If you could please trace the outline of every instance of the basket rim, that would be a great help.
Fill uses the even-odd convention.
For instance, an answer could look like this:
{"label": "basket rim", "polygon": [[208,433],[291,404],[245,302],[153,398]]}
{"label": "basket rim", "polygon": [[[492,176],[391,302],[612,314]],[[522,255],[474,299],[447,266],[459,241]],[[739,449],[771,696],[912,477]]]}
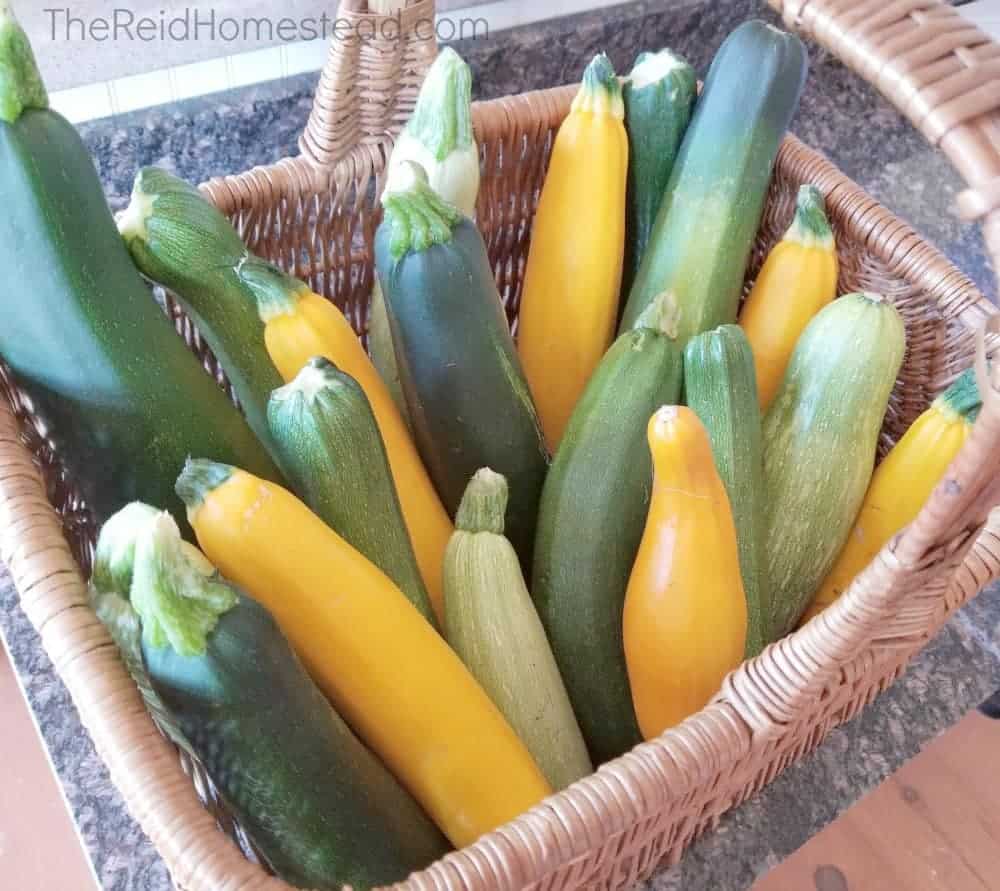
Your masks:
{"label": "basket rim", "polygon": [[[968,331],[977,332],[997,310],[974,283],[944,253],[842,171],[824,154],[790,133],[784,138],[774,170],[790,165],[809,171],[808,179],[823,192],[829,215],[843,228],[862,235],[867,249],[885,264],[892,273],[927,292],[947,318],[958,319]],[[388,130],[380,140],[358,145],[332,167],[316,164],[303,155],[289,157],[239,173],[210,179],[200,185],[204,194],[225,214],[232,217],[256,201],[309,196],[340,188],[352,181],[360,170],[369,170],[377,176],[385,170],[396,136]],[[553,130],[565,118],[579,87],[576,83],[473,102],[473,127],[479,143],[499,137],[514,123],[535,125],[539,130]]]}

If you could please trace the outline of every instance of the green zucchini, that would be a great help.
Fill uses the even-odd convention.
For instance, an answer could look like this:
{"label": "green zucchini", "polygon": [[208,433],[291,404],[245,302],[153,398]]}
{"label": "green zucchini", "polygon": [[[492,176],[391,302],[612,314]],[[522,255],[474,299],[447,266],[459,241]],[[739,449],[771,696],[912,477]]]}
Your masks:
{"label": "green zucchini", "polygon": [[765,622],[770,613],[767,588],[763,574],[764,543],[766,535],[763,472],[762,423],[758,401],[753,353],[744,332],[737,325],[725,325],[690,339],[685,351],[685,387],[687,404],[700,418],[709,433],[715,463],[728,494],[737,532],[741,573],[748,609],[747,659],[758,655],[766,644]]}
{"label": "green zucchini", "polygon": [[897,309],[882,296],[857,293],[838,299],[821,311],[806,328],[794,352],[780,390],[765,419],[763,428],[767,534],[765,564],[773,604],[768,638],[775,641],[792,630],[842,550],[862,504],[873,472],[878,440],[890,396],[904,358],[907,336]]}
{"label": "green zucchini", "polygon": [[458,513],[455,532],[446,551],[444,578],[447,640],[526,745],[556,792],[593,772],[585,744],[539,616],[529,594],[515,552],[503,534],[508,495],[506,479],[488,469],[481,470],[471,479]]}
{"label": "green zucchini", "polygon": [[259,315],[256,298],[239,274],[244,264],[261,262],[251,255],[231,223],[192,186],[162,169],[144,168],[136,177],[131,202],[119,219],[119,229],[136,265],[145,276],[171,290],[180,300],[229,378],[251,427],[280,465],[280,453],[272,438],[267,421],[267,405],[270,394],[284,383],[268,354],[264,336],[265,326]]}
{"label": "green zucchini", "polygon": [[28,40],[4,4],[0,9],[0,258],[4,270],[0,293],[0,353],[46,426],[57,453],[99,523],[133,500],[150,500],[169,508],[183,528],[188,529],[183,505],[173,492],[173,483],[188,454],[210,453],[221,461],[234,462],[275,481],[280,474],[238,412],[176,334],[133,265],[120,240],[93,163],[78,133],[64,118],[49,109]]}
{"label": "green zucchini", "polygon": [[549,473],[542,496],[531,590],[595,765],[611,760],[641,741],[630,692],[622,636],[622,616],[627,585],[645,526],[652,488],[652,464],[645,433],[650,417],[661,405],[677,403],[681,391],[682,357],[672,338],[660,330],[645,327],[621,335],[598,366],[572,416]]}
{"label": "green zucchini", "polygon": [[748,259],[759,226],[777,152],[799,101],[807,69],[806,51],[800,39],[764,23],[751,20],[733,31],[716,55],[679,152],[638,274],[631,290],[622,323],[622,331],[631,328],[657,294],[671,293],[680,310],[679,341],[683,347],[693,335],[736,321]]}
{"label": "green zucchini", "polygon": [[411,163],[401,168],[409,174],[395,177],[400,189],[384,195],[385,218],[376,235],[376,263],[387,305],[401,379],[418,448],[447,509],[454,517],[470,477],[482,467],[491,467],[508,478],[511,494],[505,526],[527,574],[530,569],[538,502],[547,469],[548,459],[537,415],[508,326],[483,240],[474,224],[430,189],[422,168]]}
{"label": "green zucchini", "polygon": [[[453,204],[466,216],[474,216],[480,181],[479,151],[473,132],[471,109],[472,73],[465,61],[450,47],[444,47],[427,72],[412,115],[397,139],[389,161],[387,189],[391,189],[394,172],[408,160],[424,166],[431,187],[447,202]],[[409,426],[408,410],[400,381],[387,310],[380,285],[376,280],[372,293],[369,323],[369,347],[373,363],[381,375]]]}
{"label": "green zucchini", "polygon": [[677,154],[688,125],[697,95],[697,81],[694,71],[688,63],[668,49],[662,49],[659,53],[641,53],[623,87],[629,145],[629,165],[625,256],[622,294],[627,297],[637,274],[648,244],[658,211],[664,197]]}
{"label": "green zucchini", "polygon": [[388,575],[433,626],[437,624],[418,568],[379,430],[366,395],[358,383],[324,358],[312,358],[293,382],[272,394],[268,412],[271,432],[282,454],[283,464],[296,491],[301,492],[307,505],[339,535]]}
{"label": "green zucchini", "polygon": [[449,846],[417,804],[341,720],[311,680],[267,609],[216,575],[206,576],[186,560],[175,524],[165,514],[145,528],[135,544],[131,604],[142,620],[142,657],[153,687],[229,806],[277,876],[295,886],[314,889],[371,888],[398,882],[442,856]]}

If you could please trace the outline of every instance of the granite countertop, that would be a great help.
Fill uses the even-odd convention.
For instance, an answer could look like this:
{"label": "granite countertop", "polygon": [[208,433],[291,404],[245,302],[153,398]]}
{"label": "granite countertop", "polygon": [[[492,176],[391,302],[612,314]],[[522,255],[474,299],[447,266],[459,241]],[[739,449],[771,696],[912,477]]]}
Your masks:
{"label": "granite countertop", "polygon": [[[696,844],[680,866],[662,873],[649,884],[656,891],[741,891],[920,750],[921,746],[1000,688],[1000,588],[991,589],[955,616],[894,687],[850,724],[833,732],[818,753],[791,768],[757,798],[726,818],[718,831]],[[951,207],[962,185],[945,158],[933,150],[884,100],[827,54],[813,46],[811,78],[793,130],[808,143],[821,148],[845,172],[944,251],[995,301],[996,284],[978,231],[959,222]],[[84,125],[81,130],[98,163],[112,206],[124,207],[136,168],[150,163],[164,166],[194,182],[270,162],[296,152],[296,140],[305,123],[316,76],[308,75]],[[628,70],[639,49],[668,45],[687,56],[702,73],[724,36],[739,22],[753,15],[777,21],[759,0],[662,0],[633,3],[493,35],[490,39],[457,46],[474,68],[477,97],[485,98],[574,81],[595,52],[606,50],[619,70]],[[123,805],[24,614],[6,574],[0,566],[0,625],[97,873],[107,891],[165,891],[171,886],[164,866]]]}

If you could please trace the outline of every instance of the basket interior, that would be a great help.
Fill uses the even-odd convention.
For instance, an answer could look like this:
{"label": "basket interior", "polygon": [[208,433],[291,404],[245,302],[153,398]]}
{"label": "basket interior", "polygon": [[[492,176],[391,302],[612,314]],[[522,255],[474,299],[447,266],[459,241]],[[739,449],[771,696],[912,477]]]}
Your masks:
{"label": "basket interior", "polygon": [[[373,280],[372,245],[380,215],[378,202],[390,142],[352,154],[328,176],[318,176],[302,162],[291,161],[214,184],[213,199],[220,190],[229,195],[231,216],[252,250],[300,277],[340,306],[363,337],[367,324],[368,300]],[[745,282],[749,289],[766,255],[791,222],[799,186],[808,180],[839,201],[830,211],[840,258],[840,293],[862,290],[884,293],[901,310],[907,328],[908,350],[883,427],[880,454],[884,454],[938,393],[972,360],[975,334],[962,323],[955,308],[948,310],[927,282],[893,272],[883,251],[884,243],[859,227],[850,207],[872,208],[873,202],[818,155],[790,138],[782,148]],[[547,167],[559,115],[549,121],[508,118],[508,123],[481,139],[483,179],[477,217],[494,267],[499,291],[512,324],[516,324],[532,220]],[[97,529],[26,398],[0,362],[0,393],[8,398],[21,422],[23,440],[35,457],[46,482],[49,498],[60,514],[74,554],[84,572],[89,573]],[[223,387],[227,387],[226,377],[175,300],[160,294],[161,301],[181,335]],[[185,762],[201,794],[228,834],[237,839],[249,857],[253,852],[198,766]]]}

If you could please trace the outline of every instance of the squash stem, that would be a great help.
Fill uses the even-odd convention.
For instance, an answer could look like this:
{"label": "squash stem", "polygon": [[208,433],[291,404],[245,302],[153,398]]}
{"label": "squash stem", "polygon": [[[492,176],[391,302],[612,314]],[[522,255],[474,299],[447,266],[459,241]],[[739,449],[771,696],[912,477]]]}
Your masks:
{"label": "squash stem", "polygon": [[189,512],[196,511],[208,496],[232,477],[236,468],[205,459],[189,459],[177,480],[175,487],[176,493],[186,506]]}
{"label": "squash stem", "polygon": [[397,261],[410,252],[423,252],[432,246],[446,243],[451,240],[454,227],[463,216],[458,209],[443,200],[429,185],[426,172],[419,164],[405,161],[398,169],[391,189],[387,190],[381,199],[385,210],[385,222],[390,228],[390,249],[393,259]]}
{"label": "squash stem", "polygon": [[825,201],[821,192],[815,186],[807,184],[800,187],[793,223],[785,236],[786,240],[793,241],[807,247],[816,247],[831,251],[834,247],[834,237],[826,215]]}
{"label": "squash stem", "polygon": [[472,76],[469,67],[453,49],[447,47],[442,50],[430,69],[421,89],[415,109],[405,129],[424,146],[438,162],[442,162],[457,149],[471,146],[474,140],[471,113]]}
{"label": "squash stem", "polygon": [[309,287],[304,283],[271,264],[247,252],[235,268],[237,277],[255,297],[260,318],[266,324],[276,317],[292,314],[301,298],[310,293]]}
{"label": "squash stem", "polygon": [[644,52],[639,55],[628,78],[633,90],[642,90],[660,83],[676,72],[684,72],[686,80],[690,73],[691,92],[695,92],[696,86],[692,70],[686,61],[675,54],[669,49],[664,49],[657,52]]}
{"label": "squash stem", "polygon": [[0,0],[0,120],[12,125],[18,120],[24,111],[32,109],[43,110],[49,107],[48,95],[40,74],[35,56],[27,36],[15,17],[8,0]]}
{"label": "squash stem", "polygon": [[581,87],[572,104],[572,111],[610,115],[620,120],[624,119],[625,111],[621,85],[610,60],[606,54],[602,53],[594,58],[585,71]]}
{"label": "squash stem", "polygon": [[154,648],[172,647],[180,656],[190,657],[203,655],[207,648],[207,638],[216,626],[220,617],[234,607],[238,601],[237,592],[217,575],[207,577],[189,562],[181,546],[182,542],[178,527],[169,513],[164,512],[146,525],[136,542],[133,575],[130,600],[142,623],[143,637]]}
{"label": "squash stem", "polygon": [[95,552],[91,582],[99,590],[106,593],[114,593],[127,598],[131,588],[136,540],[141,531],[159,515],[159,511],[155,508],[140,502],[136,502],[127,506],[108,519],[101,529]]}
{"label": "squash stem", "polygon": [[963,418],[968,424],[975,424],[982,407],[982,402],[976,379],[975,370],[971,368],[963,373],[948,389],[934,401],[934,408],[946,416],[955,416]]}
{"label": "squash stem", "polygon": [[641,313],[633,327],[634,330],[646,328],[662,333],[672,340],[676,340],[678,334],[680,319],[680,311],[678,302],[673,292],[665,291],[657,295]]}
{"label": "squash stem", "polygon": [[487,468],[483,468],[474,475],[465,492],[456,517],[456,529],[464,532],[475,533],[485,532],[503,536],[509,493],[506,477]]}
{"label": "squash stem", "polygon": [[324,357],[314,357],[308,361],[293,381],[273,393],[271,398],[273,402],[284,402],[301,397],[309,404],[313,404],[323,392],[338,385],[341,381],[338,377],[339,370],[334,364]]}

